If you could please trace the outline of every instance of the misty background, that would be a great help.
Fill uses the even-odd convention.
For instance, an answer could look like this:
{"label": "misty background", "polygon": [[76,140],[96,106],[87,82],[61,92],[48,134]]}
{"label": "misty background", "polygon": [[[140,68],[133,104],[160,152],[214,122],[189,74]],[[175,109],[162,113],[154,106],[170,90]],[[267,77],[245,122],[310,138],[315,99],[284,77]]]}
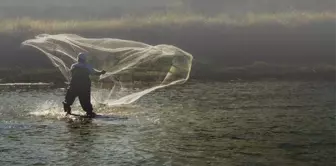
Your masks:
{"label": "misty background", "polygon": [[135,16],[147,15],[155,13],[163,13],[167,12],[182,13],[190,12],[207,15],[215,15],[221,13],[236,15],[246,14],[250,12],[257,13],[269,13],[293,11],[310,11],[314,12],[327,11],[335,11],[335,0],[94,0],[39,0],[0,0],[0,18],[2,19],[28,17],[39,19],[97,19],[121,17],[127,15],[137,15]]}
{"label": "misty background", "polygon": [[[47,33],[49,24],[54,24],[52,20],[69,20],[74,21],[101,20],[104,25],[104,20],[124,18],[131,24],[124,24],[118,28],[112,28],[107,26],[102,29],[89,29],[93,24],[89,22],[70,31],[53,31],[49,33],[75,33],[84,37],[91,37],[98,38],[105,37],[139,41],[152,45],[161,44],[168,44],[176,46],[194,55],[193,68],[191,74],[192,78],[229,80],[234,79],[250,79],[267,77],[276,78],[318,78],[335,80],[335,24],[335,0],[94,0],[0,0],[0,31],[0,51],[0,79],[12,82],[23,81],[48,81],[53,80],[56,72],[59,79],[63,79],[57,71],[46,72],[45,68],[55,70],[48,59],[38,51],[34,50],[21,49],[20,45],[22,41],[32,38],[41,33]],[[233,20],[240,17],[244,18],[251,13],[256,14],[262,21],[242,26],[230,25],[222,15],[230,16]],[[150,18],[161,19],[163,15],[175,14],[173,20],[182,20],[180,24],[173,24],[165,19],[161,20],[163,24],[159,23],[141,24],[141,22],[132,22],[140,18],[145,18],[145,21],[151,22]],[[204,16],[204,20],[193,22],[183,21],[186,15]],[[208,23],[208,18],[218,19],[216,24]],[[32,18],[21,21],[27,26],[22,26],[20,18]],[[12,30],[2,30],[8,28],[12,26]],[[34,29],[34,27],[42,27],[42,29]],[[40,22],[33,22],[36,20],[43,20]],[[282,24],[282,22],[290,21],[286,24]]]}

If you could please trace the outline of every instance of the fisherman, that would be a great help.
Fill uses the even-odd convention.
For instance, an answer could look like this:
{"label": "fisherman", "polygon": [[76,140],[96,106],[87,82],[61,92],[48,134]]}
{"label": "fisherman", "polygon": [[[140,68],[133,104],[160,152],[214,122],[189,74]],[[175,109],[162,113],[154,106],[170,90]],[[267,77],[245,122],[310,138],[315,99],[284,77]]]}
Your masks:
{"label": "fisherman", "polygon": [[78,56],[77,63],[73,64],[71,67],[71,81],[66,93],[65,100],[62,102],[64,107],[64,112],[68,113],[66,115],[71,114],[71,106],[74,102],[76,98],[77,97],[78,97],[82,108],[86,113],[87,118],[88,117],[93,118],[97,115],[93,112],[93,108],[91,102],[91,84],[90,75],[101,75],[106,73],[107,72],[103,70],[101,71],[94,70],[91,65],[87,63],[88,54],[86,53],[79,53]]}

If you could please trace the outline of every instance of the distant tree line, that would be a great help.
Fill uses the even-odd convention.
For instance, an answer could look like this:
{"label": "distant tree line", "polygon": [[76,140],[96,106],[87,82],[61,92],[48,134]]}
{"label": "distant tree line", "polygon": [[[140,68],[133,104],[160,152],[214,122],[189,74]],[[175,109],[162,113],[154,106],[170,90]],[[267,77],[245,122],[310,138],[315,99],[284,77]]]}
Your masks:
{"label": "distant tree line", "polygon": [[213,15],[221,13],[234,14],[246,14],[247,12],[262,13],[282,12],[298,10],[302,11],[335,11],[335,0],[139,0],[135,1],[127,0],[118,0],[110,1],[106,0],[86,1],[69,0],[57,1],[50,1],[34,0],[36,5],[30,5],[22,0],[2,0],[0,7],[0,19],[23,17],[30,17],[40,19],[94,19],[120,17],[127,15],[137,15],[135,16],[148,15],[153,13],[176,12],[186,11],[195,13],[199,13],[207,15]]}
{"label": "distant tree line", "polygon": [[181,2],[192,10],[198,12],[206,14],[215,14],[220,12],[229,13],[235,13],[244,12],[242,13],[251,12],[275,12],[296,10],[315,11],[335,11],[335,0],[181,0]]}

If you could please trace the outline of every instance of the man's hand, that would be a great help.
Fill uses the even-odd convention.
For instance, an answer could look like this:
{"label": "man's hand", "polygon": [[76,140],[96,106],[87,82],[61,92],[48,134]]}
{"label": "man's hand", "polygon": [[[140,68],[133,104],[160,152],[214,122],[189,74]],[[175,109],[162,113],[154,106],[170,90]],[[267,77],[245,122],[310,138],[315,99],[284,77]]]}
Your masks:
{"label": "man's hand", "polygon": [[103,69],[100,73],[101,75],[106,74],[106,71],[104,70]]}

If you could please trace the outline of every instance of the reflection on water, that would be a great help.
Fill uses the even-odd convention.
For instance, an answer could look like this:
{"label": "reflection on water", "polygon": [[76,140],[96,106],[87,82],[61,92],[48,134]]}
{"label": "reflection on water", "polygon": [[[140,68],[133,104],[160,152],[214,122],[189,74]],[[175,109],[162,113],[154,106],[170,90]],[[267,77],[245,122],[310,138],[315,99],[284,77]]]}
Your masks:
{"label": "reflection on water", "polygon": [[82,165],[86,163],[89,164],[91,163],[90,160],[91,157],[96,156],[94,149],[95,132],[98,132],[94,130],[95,127],[87,123],[86,124],[76,123],[70,123],[66,125],[68,130],[69,136],[69,137],[66,141],[64,149],[66,151],[67,157],[67,161],[71,161],[71,165]]}
{"label": "reflection on water", "polygon": [[[113,118],[96,119],[89,121],[71,120],[64,118],[60,103],[63,99],[64,91],[55,89],[3,90],[0,97],[0,157],[0,165],[133,165],[228,165],[334,165],[335,159],[335,84],[327,82],[251,82],[229,83],[211,82],[203,83],[197,82],[161,90],[146,96],[133,105],[109,108],[95,106],[97,112]],[[74,112],[81,112],[78,102]]]}

